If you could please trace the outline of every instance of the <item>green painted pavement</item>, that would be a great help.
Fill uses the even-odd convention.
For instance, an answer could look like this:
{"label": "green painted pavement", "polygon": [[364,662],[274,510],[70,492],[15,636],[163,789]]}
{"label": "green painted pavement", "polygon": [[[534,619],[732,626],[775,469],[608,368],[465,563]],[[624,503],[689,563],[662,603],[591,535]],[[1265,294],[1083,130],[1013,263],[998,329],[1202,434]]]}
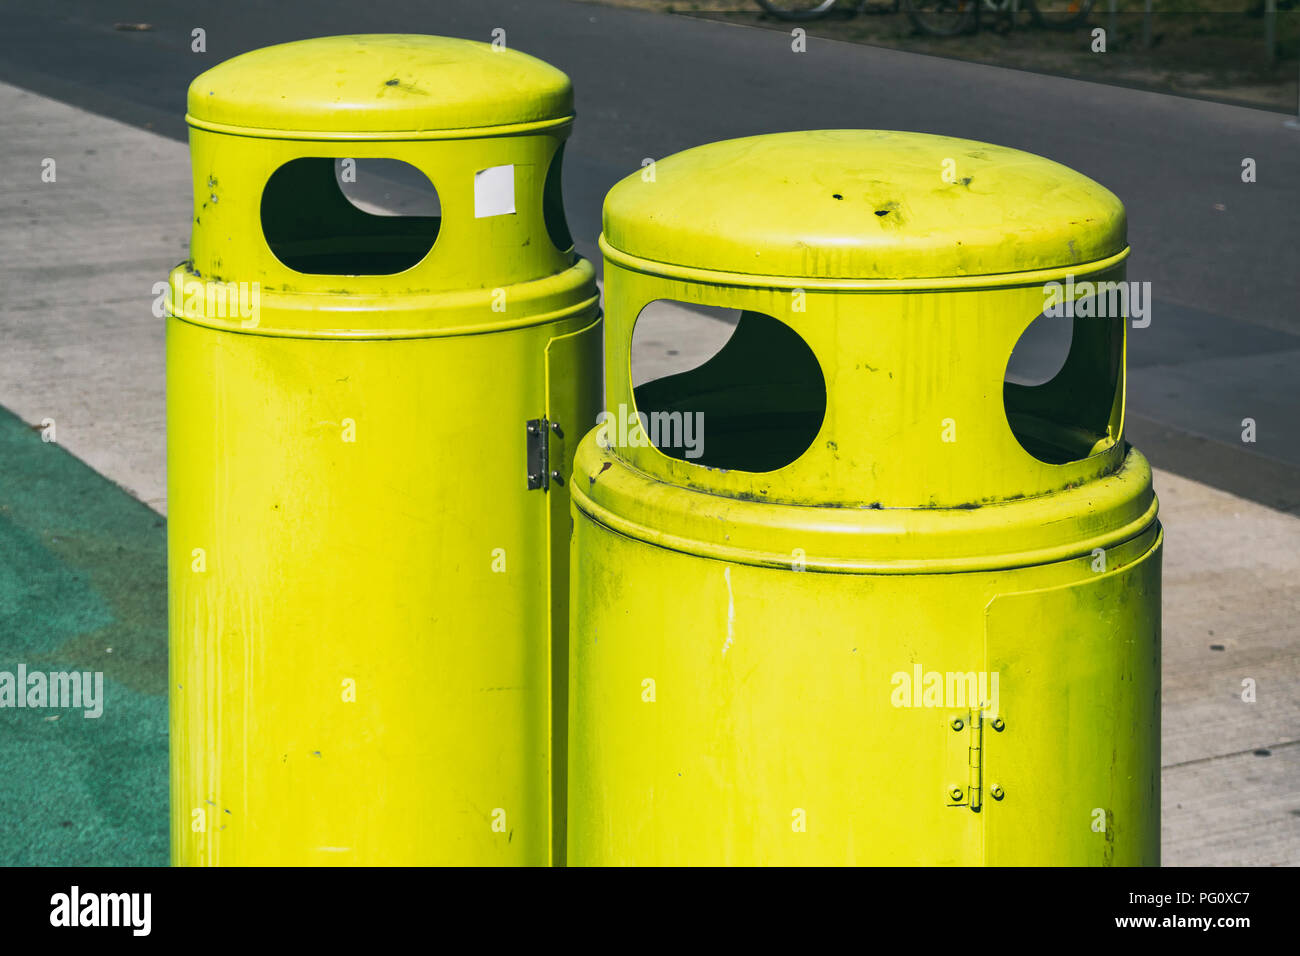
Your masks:
{"label": "green painted pavement", "polygon": [[8,412],[0,408],[0,681],[19,670],[103,672],[103,714],[89,719],[81,709],[0,707],[0,865],[167,865],[168,859],[167,649],[165,519]]}

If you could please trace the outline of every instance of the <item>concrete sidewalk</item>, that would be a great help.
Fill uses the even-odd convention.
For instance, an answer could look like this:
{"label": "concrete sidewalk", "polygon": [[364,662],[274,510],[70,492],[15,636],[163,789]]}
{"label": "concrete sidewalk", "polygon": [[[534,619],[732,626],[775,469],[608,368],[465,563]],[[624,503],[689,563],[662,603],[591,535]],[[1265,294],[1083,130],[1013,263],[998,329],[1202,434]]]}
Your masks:
{"label": "concrete sidewalk", "polygon": [[[154,282],[166,282],[171,267],[188,257],[191,193],[188,147],[8,86],[0,86],[0,111],[6,134],[0,138],[0,330],[0,404],[31,424],[52,418],[58,443],[159,512],[165,513],[164,455],[164,326],[151,312]],[[42,163],[53,159],[55,182],[42,182]]]}
{"label": "concrete sidewalk", "polygon": [[[157,743],[160,720],[165,731],[166,670],[157,667],[159,648],[165,656],[164,584],[158,565],[165,528],[130,497],[165,515],[163,323],[152,315],[153,286],[186,254],[190,216],[189,161],[185,145],[1,84],[0,109],[7,132],[0,146],[0,327],[0,404],[30,426],[52,418],[58,434],[54,446],[10,423],[6,458],[0,466],[0,669],[5,669],[60,628],[59,646],[82,648],[78,661],[104,665],[107,651],[86,652],[108,628],[117,654],[125,646],[140,664],[121,673],[140,704],[112,710],[100,721],[106,747],[140,741],[136,759],[119,762],[87,737],[82,761],[66,761],[30,728],[8,737],[25,771],[0,780],[0,815],[13,815],[36,835],[17,847],[10,831],[0,831],[0,863],[54,861],[29,854],[28,847],[64,845],[60,861],[90,863],[165,862],[158,840],[164,833],[166,753]],[[1300,519],[1158,469],[1156,479],[1166,532],[1164,612],[1164,860],[1173,865],[1300,864],[1300,587]],[[647,374],[694,363],[726,340],[726,325],[681,309],[644,342]],[[36,807],[32,794],[44,792],[47,805],[90,791],[116,795],[101,816],[77,817],[116,835],[108,841],[84,837],[80,822],[64,828],[62,810]],[[59,616],[61,608],[89,601],[96,615]],[[56,159],[57,181],[41,183],[41,162]],[[1242,680],[1257,681],[1257,702],[1241,701]],[[104,533],[122,535],[126,553],[105,546]],[[53,497],[45,511],[32,488]],[[32,485],[37,468],[49,471],[42,485]],[[67,452],[85,462],[102,480],[70,460]],[[133,561],[139,573],[123,574],[122,561]],[[49,574],[35,579],[32,568],[49,566]],[[6,719],[42,720],[11,711]]]}

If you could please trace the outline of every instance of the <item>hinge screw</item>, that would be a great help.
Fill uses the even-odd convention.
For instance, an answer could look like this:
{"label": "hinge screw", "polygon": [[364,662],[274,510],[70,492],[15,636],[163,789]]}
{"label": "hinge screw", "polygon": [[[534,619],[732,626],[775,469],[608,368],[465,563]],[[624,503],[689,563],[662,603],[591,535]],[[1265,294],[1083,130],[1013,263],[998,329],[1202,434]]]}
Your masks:
{"label": "hinge screw", "polygon": [[1000,732],[1004,729],[1005,725],[1004,721],[1000,718],[997,718],[992,721],[992,726],[994,730]]}
{"label": "hinge screw", "polygon": [[994,784],[990,789],[990,795],[996,800],[1002,800],[1005,794],[1003,789],[999,784]]}
{"label": "hinge screw", "polygon": [[551,428],[554,433],[559,437],[563,437],[563,434],[559,422],[551,422]]}
{"label": "hinge screw", "polygon": [[961,800],[965,794],[961,787],[954,786],[949,789],[949,795],[952,800],[957,801]]}
{"label": "hinge screw", "polygon": [[959,717],[954,717],[951,723],[951,726],[954,731],[961,731],[964,727],[964,721]]}

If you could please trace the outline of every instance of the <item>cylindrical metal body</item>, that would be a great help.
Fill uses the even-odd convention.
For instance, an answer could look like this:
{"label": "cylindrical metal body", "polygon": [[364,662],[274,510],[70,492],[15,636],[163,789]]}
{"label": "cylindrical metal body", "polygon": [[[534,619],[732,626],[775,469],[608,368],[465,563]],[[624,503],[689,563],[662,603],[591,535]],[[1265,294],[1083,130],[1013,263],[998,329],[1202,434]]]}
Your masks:
{"label": "cylindrical metal body", "polygon": [[[700,147],[657,162],[653,176],[631,176],[611,190],[604,208],[607,422],[584,438],[575,461],[568,831],[570,864],[1156,864],[1159,850],[1160,531],[1149,466],[1122,438],[1125,315],[1088,316],[1124,276],[1125,221],[1119,200],[1089,179],[1037,156],[985,144],[919,134],[829,131],[750,138]],[[634,323],[648,303],[662,300],[743,310],[732,339],[700,368],[632,388],[629,351]],[[1062,308],[1073,312],[1072,344],[1059,374],[1037,387],[1006,381],[1007,360],[1030,323]],[[693,423],[703,447],[663,441]]]}
{"label": "cylindrical metal body", "polygon": [[[559,153],[573,117],[568,77],[532,57],[475,43],[429,37],[363,36],[304,41],[240,56],[196,78],[188,95],[196,206],[191,259],[172,272],[167,344],[173,862],[180,864],[545,864],[562,851],[562,730],[550,718],[565,689],[568,510],[567,485],[530,488],[540,449],[546,471],[568,472],[573,451],[553,428],[548,445],[533,449],[528,422],[590,423],[600,400],[600,328],[593,269],[574,255],[559,204]],[[373,158],[400,160],[424,174],[439,193],[439,218],[368,215],[345,199],[334,171]]]}

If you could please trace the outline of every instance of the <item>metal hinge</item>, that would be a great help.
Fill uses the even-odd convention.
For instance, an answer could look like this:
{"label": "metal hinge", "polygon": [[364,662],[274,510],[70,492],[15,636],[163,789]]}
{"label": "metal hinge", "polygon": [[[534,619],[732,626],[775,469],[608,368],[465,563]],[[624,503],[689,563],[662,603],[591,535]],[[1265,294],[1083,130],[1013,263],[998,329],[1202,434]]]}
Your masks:
{"label": "metal hinge", "polygon": [[540,489],[546,492],[551,481],[562,486],[564,482],[559,471],[552,469],[550,462],[550,436],[552,432],[559,438],[564,437],[559,422],[549,422],[546,417],[526,421],[526,454],[528,490]]}
{"label": "metal hinge", "polygon": [[[958,766],[957,761],[950,761],[950,770],[959,771],[964,768],[964,773],[953,772],[947,786],[947,805],[952,806],[967,806],[974,812],[981,812],[984,793],[984,729],[986,724],[1000,733],[1004,728],[1004,721],[1000,717],[986,718],[981,708],[973,708],[965,712],[952,716],[949,723],[949,735],[968,734],[962,747],[960,737],[955,737],[949,748],[950,755],[964,758]],[[1002,788],[996,785],[989,792],[995,799],[1002,800]]]}

